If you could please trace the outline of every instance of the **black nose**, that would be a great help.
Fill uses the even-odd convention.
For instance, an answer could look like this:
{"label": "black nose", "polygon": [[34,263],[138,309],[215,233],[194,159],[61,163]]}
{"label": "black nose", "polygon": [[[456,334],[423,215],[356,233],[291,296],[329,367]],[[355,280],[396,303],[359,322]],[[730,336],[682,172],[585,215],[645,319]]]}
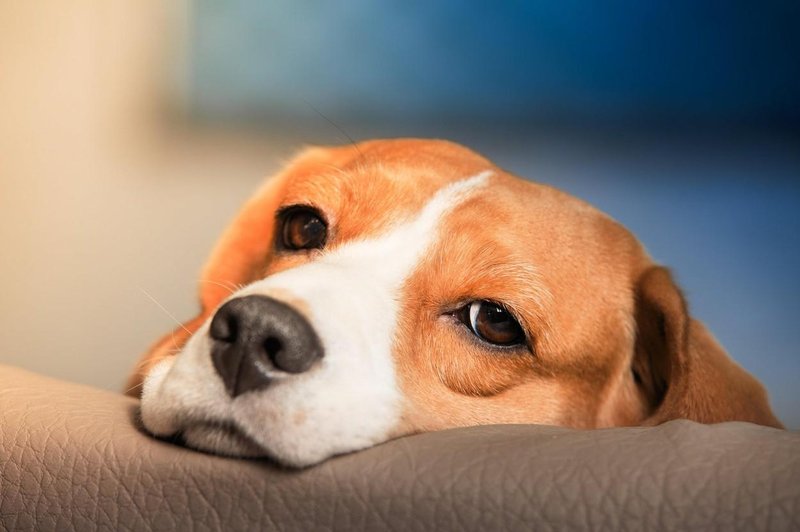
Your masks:
{"label": "black nose", "polygon": [[213,341],[211,356],[214,366],[231,397],[266,386],[272,381],[267,372],[278,370],[289,373],[300,373],[306,371],[323,353],[321,344],[314,330],[306,319],[286,304],[266,296],[252,295],[228,301],[217,311],[211,322],[209,334]]}

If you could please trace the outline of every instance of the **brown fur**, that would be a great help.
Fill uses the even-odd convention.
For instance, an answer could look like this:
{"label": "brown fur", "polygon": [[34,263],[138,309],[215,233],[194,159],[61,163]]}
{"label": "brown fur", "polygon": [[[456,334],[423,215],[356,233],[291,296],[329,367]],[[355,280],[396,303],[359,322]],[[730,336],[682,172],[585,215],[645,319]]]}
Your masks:
{"label": "brown fur", "polygon": [[[382,232],[392,224],[412,217],[439,188],[487,169],[495,170],[491,185],[463,203],[445,219],[438,242],[405,284],[393,360],[405,401],[399,434],[486,423],[544,423],[586,428],[627,425],[651,425],[682,417],[706,423],[738,419],[778,427],[761,384],[734,363],[699,322],[690,318],[683,298],[666,270],[654,264],[628,230],[585,203],[553,188],[516,179],[468,149],[446,141],[408,140],[370,141],[352,147],[307,149],[249,201],[224,234],[202,275],[199,315],[159,341],[143,358],[129,384],[134,392],[154,363],[181,347],[235,287],[313,259],[315,253],[285,254],[273,252],[275,211],[282,206],[310,203],[328,216],[330,248]],[[487,349],[449,315],[458,305],[477,299],[501,300],[531,334],[532,352],[498,352]]]}

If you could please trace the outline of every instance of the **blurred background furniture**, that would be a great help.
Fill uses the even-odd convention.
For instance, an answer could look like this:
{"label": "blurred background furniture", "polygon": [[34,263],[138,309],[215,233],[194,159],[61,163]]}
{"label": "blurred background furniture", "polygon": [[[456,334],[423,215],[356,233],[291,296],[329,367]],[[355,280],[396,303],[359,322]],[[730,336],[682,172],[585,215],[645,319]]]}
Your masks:
{"label": "blurred background furniture", "polygon": [[228,459],[195,452],[143,435],[135,426],[137,401],[122,395],[49,378],[8,366],[0,366],[0,529],[7,530],[493,530],[657,530],[790,531],[800,526],[800,434],[740,422],[708,426],[678,420],[653,428],[633,428],[584,431],[529,425],[483,426],[406,437],[299,471],[281,469],[265,461]]}
{"label": "blurred background furniture", "polygon": [[0,3],[0,184],[0,361],[69,380],[118,391],[137,356],[157,337],[194,313],[196,276],[223,226],[258,183],[303,143],[337,144],[374,136],[442,136],[466,143],[520,176],[556,185],[597,205],[634,231],[658,260],[672,267],[696,316],[706,322],[734,357],[768,386],[777,415],[790,427],[800,428],[800,372],[796,328],[800,315],[800,209],[800,66],[800,3],[789,1],[711,3],[686,0],[604,4],[603,8],[558,1],[468,7],[456,1],[384,5],[358,0],[336,8],[305,1],[114,0],[102,3]]}

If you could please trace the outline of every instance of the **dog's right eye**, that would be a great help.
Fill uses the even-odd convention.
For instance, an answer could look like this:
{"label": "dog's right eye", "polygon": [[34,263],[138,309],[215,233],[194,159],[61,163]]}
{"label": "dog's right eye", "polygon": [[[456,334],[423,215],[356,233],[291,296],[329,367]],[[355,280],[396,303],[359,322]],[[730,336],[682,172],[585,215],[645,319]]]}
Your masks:
{"label": "dog's right eye", "polygon": [[281,232],[281,244],[285,249],[296,250],[321,249],[325,244],[327,237],[327,224],[319,213],[314,209],[307,207],[291,207],[280,214]]}

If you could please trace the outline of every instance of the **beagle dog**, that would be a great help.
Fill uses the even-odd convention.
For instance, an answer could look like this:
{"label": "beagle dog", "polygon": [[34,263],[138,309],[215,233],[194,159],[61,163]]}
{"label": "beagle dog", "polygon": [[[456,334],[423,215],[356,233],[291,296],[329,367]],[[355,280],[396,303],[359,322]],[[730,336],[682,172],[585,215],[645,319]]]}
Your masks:
{"label": "beagle dog", "polygon": [[762,386],[731,359],[704,326],[688,314],[685,300],[666,269],[654,263],[631,233],[595,208],[559,190],[517,178],[465,147],[441,140],[400,139],[370,141],[343,147],[305,149],[259,190],[228,227],[201,275],[199,315],[160,339],[142,359],[128,385],[140,394],[143,427],[156,436],[179,438],[192,447],[229,456],[268,456],[288,466],[304,466],[404,435],[479,424],[529,423],[591,428],[656,424],[682,417],[705,423],[741,420],[780,428]]}

